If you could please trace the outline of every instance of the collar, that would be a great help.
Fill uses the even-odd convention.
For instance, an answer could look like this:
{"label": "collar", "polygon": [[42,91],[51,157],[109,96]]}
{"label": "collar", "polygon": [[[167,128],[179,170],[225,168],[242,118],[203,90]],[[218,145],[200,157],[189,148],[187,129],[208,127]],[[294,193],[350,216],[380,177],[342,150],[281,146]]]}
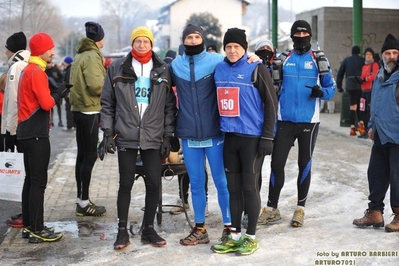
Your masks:
{"label": "collar", "polygon": [[47,63],[44,60],[37,56],[30,56],[28,62],[31,63],[38,65],[43,71],[45,71]]}

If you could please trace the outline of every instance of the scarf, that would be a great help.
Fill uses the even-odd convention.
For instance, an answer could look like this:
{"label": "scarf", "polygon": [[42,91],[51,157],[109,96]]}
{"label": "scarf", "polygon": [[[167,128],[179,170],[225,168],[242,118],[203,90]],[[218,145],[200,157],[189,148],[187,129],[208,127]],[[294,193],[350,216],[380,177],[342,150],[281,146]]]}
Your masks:
{"label": "scarf", "polygon": [[193,46],[191,45],[185,45],[183,46],[187,49],[185,49],[185,54],[189,56],[191,56],[199,54],[204,50],[204,46],[203,41],[201,44]]}
{"label": "scarf", "polygon": [[135,59],[141,63],[144,64],[148,63],[151,60],[152,56],[152,50],[147,51],[149,52],[144,53],[140,53],[138,52],[134,49],[132,49],[131,52],[132,55],[134,59]]}
{"label": "scarf", "polygon": [[30,56],[28,62],[31,63],[38,65],[43,71],[45,71],[47,63],[44,60],[37,56]]}

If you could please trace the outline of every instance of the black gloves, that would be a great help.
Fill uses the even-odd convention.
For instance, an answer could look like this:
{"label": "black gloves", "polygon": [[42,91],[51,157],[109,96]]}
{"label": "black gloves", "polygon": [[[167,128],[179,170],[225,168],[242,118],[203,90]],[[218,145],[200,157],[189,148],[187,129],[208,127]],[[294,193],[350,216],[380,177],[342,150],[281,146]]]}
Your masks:
{"label": "black gloves", "polygon": [[357,80],[359,84],[361,84],[365,82],[367,80],[364,78],[356,77]]}
{"label": "black gloves", "polygon": [[63,98],[68,94],[70,89],[73,85],[64,82],[59,85],[61,86],[59,86],[53,90],[52,89],[51,96],[54,98],[55,102],[59,102],[57,101]]}
{"label": "black gloves", "polygon": [[318,98],[323,97],[324,96],[324,92],[320,89],[320,86],[316,85],[312,87],[308,86],[307,87],[312,89],[312,91],[309,97],[309,99]]}
{"label": "black gloves", "polygon": [[178,138],[176,137],[172,137],[170,141],[171,148],[171,152],[178,152],[180,149],[180,143]]}
{"label": "black gloves", "polygon": [[171,143],[170,138],[166,137],[165,137],[161,145],[161,151],[162,159],[168,158],[169,155],[171,150]]}
{"label": "black gloves", "polygon": [[115,140],[114,140],[116,136],[115,137],[112,131],[113,130],[108,129],[104,129],[103,139],[104,143],[104,149],[105,153],[107,153],[114,154],[116,150],[116,145]]}
{"label": "black gloves", "polygon": [[338,92],[343,93],[344,91],[342,87],[339,87],[337,88]]}
{"label": "black gloves", "polygon": [[263,157],[267,155],[271,155],[273,150],[273,140],[265,139],[263,139],[261,138],[258,145],[258,155],[259,157]]}
{"label": "black gloves", "polygon": [[4,135],[5,141],[4,139],[5,145],[5,151],[9,151],[14,152],[16,139],[16,135],[11,135],[9,131],[6,131],[6,134]]}

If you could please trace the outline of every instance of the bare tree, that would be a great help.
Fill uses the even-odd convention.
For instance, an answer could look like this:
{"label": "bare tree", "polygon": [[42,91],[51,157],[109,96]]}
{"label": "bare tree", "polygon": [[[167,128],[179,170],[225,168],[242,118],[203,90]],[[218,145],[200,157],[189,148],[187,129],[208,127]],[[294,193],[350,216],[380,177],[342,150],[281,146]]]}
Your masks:
{"label": "bare tree", "polygon": [[142,25],[146,25],[146,18],[149,18],[150,8],[146,5],[139,1],[123,0],[102,0],[102,6],[104,11],[104,15],[101,20],[107,22],[103,25],[108,40],[110,40],[109,44],[112,46],[116,44],[116,48],[119,49],[123,48],[129,41],[131,32],[135,26]]}
{"label": "bare tree", "polygon": [[203,13],[195,13],[190,16],[187,21],[186,24],[191,24],[201,26],[204,31],[205,34],[204,39],[205,45],[208,45],[213,43],[216,44],[217,48],[220,49],[222,45],[221,38],[222,33],[221,32],[221,26],[218,19],[214,17],[211,13],[207,12]]}
{"label": "bare tree", "polygon": [[[0,17],[0,38],[5,41],[12,33],[20,31],[24,32],[28,39],[37,32],[47,32],[55,41],[61,38],[63,33],[62,29],[63,27],[62,19],[60,10],[49,2],[49,0],[0,0],[0,12],[3,14],[7,14]],[[4,45],[0,45],[1,55],[4,55]]]}

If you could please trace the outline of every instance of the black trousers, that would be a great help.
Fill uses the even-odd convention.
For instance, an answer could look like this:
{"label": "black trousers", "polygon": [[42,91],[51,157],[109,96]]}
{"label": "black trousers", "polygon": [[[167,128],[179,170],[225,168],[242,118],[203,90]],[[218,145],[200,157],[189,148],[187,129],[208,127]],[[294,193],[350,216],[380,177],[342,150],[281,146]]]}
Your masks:
{"label": "black trousers", "polygon": [[75,124],[73,119],[73,115],[71,109],[71,105],[69,101],[69,98],[63,98],[65,99],[65,103],[66,119],[66,125],[68,129],[72,129],[70,128],[75,127]]}
{"label": "black trousers", "polygon": [[247,234],[251,235],[255,235],[258,218],[260,210],[260,206],[261,202],[259,192],[259,178],[262,164],[264,157],[259,157],[257,153],[258,150],[259,138],[251,138],[238,136],[234,134],[228,133],[225,136],[224,153],[223,151],[224,165],[226,173],[228,188],[230,195],[230,204],[232,227],[236,228],[237,232],[241,232],[241,221],[245,204],[245,210],[248,215],[248,223]]}
{"label": "black trousers", "polygon": [[31,138],[33,139],[20,140],[24,155],[24,165],[26,173],[22,193],[22,205],[23,221],[24,227],[30,226],[32,231],[41,231],[44,226],[43,216],[44,208],[44,194],[48,179],[48,174],[47,174],[51,151],[49,138]]}
{"label": "black trousers", "polygon": [[[140,153],[143,164],[144,172],[144,179],[146,191],[145,200],[144,223],[146,225],[153,225],[155,215],[159,200],[159,192],[161,179],[162,165],[162,160],[160,150],[151,149],[147,150],[140,150]],[[136,164],[138,149],[127,149],[119,150],[118,148],[119,182],[119,186],[117,202],[117,210],[119,222],[118,227],[126,227],[127,225],[129,211],[129,207],[131,200],[131,192],[134,182],[136,170]]]}
{"label": "black trousers", "polygon": [[98,114],[84,114],[80,112],[73,112],[73,116],[76,126],[77,157],[76,159],[75,174],[76,181],[77,185],[77,197],[83,200],[89,200],[89,188],[91,180],[93,167],[97,158],[97,148],[99,128],[98,123]]}
{"label": "black trousers", "polygon": [[298,192],[297,206],[305,206],[306,201],[310,185],[311,177],[312,156],[318,135],[319,123],[295,123],[278,121],[276,135],[274,139],[274,144],[271,163],[271,173],[269,187],[269,193],[267,206],[277,208],[279,199],[280,193],[285,181],[285,167],[288,155],[296,139],[298,143],[298,163],[299,171],[297,179],[297,188]]}

